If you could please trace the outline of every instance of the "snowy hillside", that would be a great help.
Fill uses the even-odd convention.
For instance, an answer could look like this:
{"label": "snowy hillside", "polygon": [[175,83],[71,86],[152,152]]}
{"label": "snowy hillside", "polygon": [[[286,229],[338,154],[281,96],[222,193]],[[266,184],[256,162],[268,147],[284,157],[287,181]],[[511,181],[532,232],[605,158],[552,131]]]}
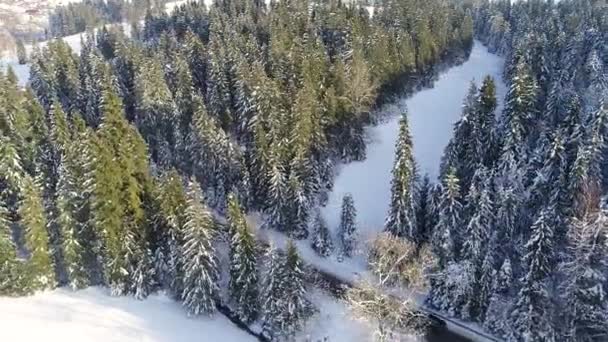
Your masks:
{"label": "snowy hillside", "polygon": [[[179,304],[163,295],[153,295],[142,301],[126,297],[111,297],[106,289],[95,287],[75,292],[63,289],[40,293],[30,297],[16,298],[0,297],[0,326],[3,332],[2,336],[12,341],[18,339],[24,342],[44,340],[48,341],[79,342],[128,342],[143,341],[166,342],[213,342],[217,341],[236,342],[256,341],[256,338],[241,330],[219,313],[210,318],[206,317],[189,318]],[[349,318],[345,305],[323,293],[317,291],[311,296],[313,301],[319,305],[319,312],[309,320],[307,324],[297,337],[297,341],[320,340],[327,336],[333,342],[367,341],[371,339],[370,330],[364,325]]]}
{"label": "snowy hillside", "polygon": [[26,342],[31,341],[51,341],[126,342],[145,341],[168,342],[222,341],[241,342],[255,341],[255,338],[240,330],[226,318],[218,314],[211,318],[188,318],[178,303],[162,295],[153,295],[143,301],[130,298],[109,296],[106,289],[90,288],[77,292],[61,289],[21,298],[10,298],[0,297],[0,319],[3,337],[8,341],[18,340]]}

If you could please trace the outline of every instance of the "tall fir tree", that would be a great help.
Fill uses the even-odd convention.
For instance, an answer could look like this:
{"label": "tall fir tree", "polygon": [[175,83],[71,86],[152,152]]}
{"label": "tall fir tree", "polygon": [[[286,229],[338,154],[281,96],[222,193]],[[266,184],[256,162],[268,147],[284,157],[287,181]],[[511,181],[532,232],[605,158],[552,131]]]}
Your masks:
{"label": "tall fir tree", "polygon": [[395,160],[392,173],[393,177],[391,184],[391,200],[389,212],[385,225],[385,230],[396,236],[406,238],[415,243],[419,243],[422,239],[416,222],[415,207],[415,181],[412,139],[409,130],[407,113],[403,113],[400,120],[400,126],[398,139],[396,145]]}
{"label": "tall fir tree", "polygon": [[228,215],[229,229],[231,234],[230,261],[230,277],[229,288],[231,297],[234,301],[238,315],[246,322],[252,322],[257,316],[258,311],[259,291],[255,237],[248,224],[235,195],[230,195],[228,201]]}
{"label": "tall fir tree", "polygon": [[313,236],[311,245],[313,249],[318,254],[323,257],[328,257],[332,253],[333,249],[333,244],[329,229],[320,211],[316,211],[315,218],[313,224]]}
{"label": "tall fir tree", "polygon": [[219,278],[218,263],[212,241],[215,229],[213,219],[209,211],[204,207],[202,194],[199,186],[194,180],[190,180],[187,191],[187,205],[185,213],[184,242],[182,255],[183,273],[184,271],[182,301],[189,315],[210,314],[215,311],[219,293],[218,282]]}
{"label": "tall fir tree", "polygon": [[355,253],[357,237],[356,228],[357,230],[356,215],[356,209],[354,205],[354,201],[351,194],[346,194],[343,198],[341,210],[339,232],[342,248],[342,252],[345,256],[350,257]]}
{"label": "tall fir tree", "polygon": [[20,223],[25,231],[26,240],[25,244],[30,255],[28,261],[27,268],[29,280],[29,285],[32,290],[39,290],[52,288],[56,285],[54,267],[47,229],[47,219],[43,204],[40,187],[34,181],[31,177],[25,177],[22,192],[22,198],[19,209]]}
{"label": "tall fir tree", "polygon": [[551,307],[551,295],[548,282],[553,270],[554,254],[554,209],[549,207],[542,210],[539,214],[531,228],[532,234],[525,247],[526,251],[524,258],[525,274],[521,281],[522,285],[511,313],[511,324],[510,339],[526,341],[555,341],[555,331]]}
{"label": "tall fir tree", "polygon": [[462,209],[462,205],[460,201],[460,192],[459,181],[456,175],[456,170],[451,168],[443,181],[438,206],[438,220],[434,229],[432,243],[434,249],[439,258],[439,263],[444,267],[450,262],[456,260],[459,254],[458,247],[460,240],[459,234],[461,221]]}

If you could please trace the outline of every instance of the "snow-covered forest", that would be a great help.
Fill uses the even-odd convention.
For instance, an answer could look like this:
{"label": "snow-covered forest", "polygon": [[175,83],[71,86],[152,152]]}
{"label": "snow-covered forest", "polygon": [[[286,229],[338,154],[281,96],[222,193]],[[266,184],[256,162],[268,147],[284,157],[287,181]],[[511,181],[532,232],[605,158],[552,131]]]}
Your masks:
{"label": "snow-covered forest", "polygon": [[[119,6],[133,6],[127,2],[85,2],[56,10],[51,17],[54,37],[87,30],[76,51],[60,38],[19,54],[29,67],[29,81],[24,88],[10,66],[0,77],[0,295],[13,297],[35,295],[52,304],[42,291],[62,287],[60,303],[69,303],[84,294],[101,299],[99,291],[132,298],[120,305],[126,310],[142,313],[131,301],[152,297],[157,306],[172,300],[184,307],[184,316],[225,316],[237,325],[229,329],[225,318],[203,321],[215,336],[238,340],[257,339],[264,341],[361,340],[399,341],[428,333],[430,320],[425,308],[481,329],[497,338],[512,341],[602,341],[608,339],[608,203],[604,200],[608,187],[608,104],[608,7],[601,1],[498,1],[386,0],[374,2],[372,17],[365,6],[343,2],[218,0],[208,7],[202,2],[185,3],[167,14],[162,6],[149,6],[144,20],[93,29],[98,24],[131,20]],[[366,201],[385,199],[383,221],[362,236],[357,191],[341,185],[334,191],[334,179],[348,163],[357,163],[382,151],[367,148],[367,127],[387,118],[382,106],[398,96],[430,86],[439,73],[470,58],[474,36],[505,61],[502,75],[491,74],[457,86],[469,88],[441,160],[430,157],[419,163],[419,126],[411,133],[412,111],[399,107],[395,146],[391,151],[392,174],[378,173],[386,193]],[[372,333],[360,333],[361,326],[339,333],[314,334],[325,312],[332,312],[334,326],[355,326],[354,319],[363,322]],[[430,113],[423,130],[433,130],[434,120],[453,120]],[[148,334],[154,340],[173,340],[159,330]],[[21,299],[0,298],[10,308],[18,308]]]}

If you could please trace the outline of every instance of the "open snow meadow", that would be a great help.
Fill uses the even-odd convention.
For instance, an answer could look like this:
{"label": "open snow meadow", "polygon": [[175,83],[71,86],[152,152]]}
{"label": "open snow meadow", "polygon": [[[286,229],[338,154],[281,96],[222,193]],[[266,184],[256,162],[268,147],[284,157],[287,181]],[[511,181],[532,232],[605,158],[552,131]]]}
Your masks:
{"label": "open snow meadow", "polygon": [[225,317],[218,314],[211,317],[202,317],[188,318],[179,304],[163,295],[153,295],[144,300],[138,300],[127,297],[112,297],[107,289],[93,287],[75,292],[65,289],[39,293],[29,297],[17,298],[0,297],[0,325],[3,341],[19,341],[28,342],[32,341],[95,342],[197,342],[204,341],[213,342],[218,341],[243,342],[256,341],[256,339],[236,327]]}

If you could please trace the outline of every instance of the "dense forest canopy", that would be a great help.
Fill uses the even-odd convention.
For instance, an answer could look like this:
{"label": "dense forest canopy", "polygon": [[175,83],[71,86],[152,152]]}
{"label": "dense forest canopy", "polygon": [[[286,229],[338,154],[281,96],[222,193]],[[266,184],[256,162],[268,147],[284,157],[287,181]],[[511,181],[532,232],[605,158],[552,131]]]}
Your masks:
{"label": "dense forest canopy", "polygon": [[[32,53],[30,86],[20,90],[11,71],[0,78],[0,164],[1,214],[0,257],[0,293],[14,295],[65,285],[76,289],[99,284],[108,286],[114,294],[143,298],[156,289],[165,289],[193,315],[213,312],[219,303],[228,302],[246,323],[261,319],[267,336],[291,335],[312,310],[306,299],[302,265],[295,247],[261,256],[254,235],[245,218],[246,211],[262,211],[266,227],[299,239],[309,236],[308,223],[332,186],[334,162],[365,158],[363,127],[374,119],[370,113],[380,96],[409,84],[445,63],[467,56],[472,46],[473,19],[465,10],[450,2],[413,0],[379,3],[373,16],[357,5],[338,2],[279,1],[267,5],[259,1],[218,1],[208,9],[199,2],[185,3],[169,15],[162,11],[148,11],[142,25],[134,24],[126,33],[121,27],[107,26],[86,33],[79,56],[62,39],[54,40]],[[123,1],[77,3],[57,10],[52,17],[52,35],[61,36],[103,23],[124,20]],[[348,244],[354,244],[354,206],[345,199],[343,232],[344,254],[350,255]],[[229,294],[220,287],[222,244],[229,240],[230,277]],[[259,257],[269,260],[266,277],[259,279],[257,265]],[[326,240],[318,243],[319,250],[325,249]]]}
{"label": "dense forest canopy", "polygon": [[433,233],[426,235],[440,258],[440,271],[434,278],[429,303],[435,307],[457,317],[478,322],[498,336],[515,341],[602,341],[608,338],[608,298],[606,292],[608,269],[608,236],[606,196],[608,188],[607,120],[608,116],[608,9],[604,1],[478,1],[469,7],[474,15],[476,36],[493,51],[505,57],[504,77],[508,88],[502,113],[495,113],[494,84],[487,78],[478,89],[474,83],[464,103],[462,119],[455,125],[453,138],[446,149],[442,166],[441,186],[425,194],[426,207],[433,207],[429,216],[436,220]]}
{"label": "dense forest canopy", "polygon": [[[304,266],[293,243],[284,252],[270,248],[263,256],[246,214],[261,212],[263,228],[277,230],[296,240],[310,238],[314,250],[323,257],[337,250],[341,257],[352,257],[356,243],[356,212],[351,195],[344,196],[336,249],[319,210],[333,185],[334,163],[365,159],[364,127],[376,120],[371,109],[389,94],[436,73],[442,64],[456,62],[470,53],[474,35],[492,51],[505,57],[504,80],[509,88],[499,113],[494,79],[471,84],[441,164],[439,184],[418,173],[406,113],[401,117],[393,171],[390,206],[384,230],[369,258],[373,273],[389,272],[382,284],[400,282],[408,276],[390,274],[397,264],[406,268],[417,257],[431,259],[429,305],[445,314],[478,323],[495,335],[513,341],[600,341],[608,339],[608,203],[608,8],[602,0],[469,1],[409,0],[376,2],[372,16],[364,6],[339,2],[218,0],[209,8],[198,2],[183,4],[170,14],[152,9],[128,31],[114,25],[88,31],[79,56],[62,40],[54,40],[32,54],[30,86],[21,90],[11,69],[0,77],[0,294],[19,295],[59,286],[106,285],[116,294],[144,298],[153,291],[164,288],[193,315],[212,312],[226,302],[244,323],[261,322],[265,336],[278,340],[291,337],[313,310],[306,296]],[[124,21],[119,2],[84,2],[56,10],[53,35],[61,36],[103,23]],[[375,306],[375,315],[400,322],[404,318]],[[408,252],[387,265],[387,253]],[[386,294],[379,294],[377,303],[389,303]],[[368,289],[362,287],[358,298],[368,298]]]}

